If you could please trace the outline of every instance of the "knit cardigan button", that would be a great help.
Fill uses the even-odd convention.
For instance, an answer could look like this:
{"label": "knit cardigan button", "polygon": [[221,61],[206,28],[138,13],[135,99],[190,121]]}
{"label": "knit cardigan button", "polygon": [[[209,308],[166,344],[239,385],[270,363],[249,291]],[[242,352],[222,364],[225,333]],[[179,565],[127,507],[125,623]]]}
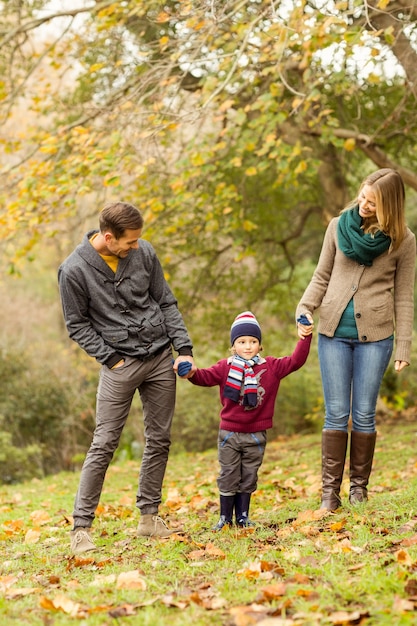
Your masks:
{"label": "knit cardigan button", "polygon": [[365,335],[364,334],[361,338],[362,341],[367,341],[367,336]]}

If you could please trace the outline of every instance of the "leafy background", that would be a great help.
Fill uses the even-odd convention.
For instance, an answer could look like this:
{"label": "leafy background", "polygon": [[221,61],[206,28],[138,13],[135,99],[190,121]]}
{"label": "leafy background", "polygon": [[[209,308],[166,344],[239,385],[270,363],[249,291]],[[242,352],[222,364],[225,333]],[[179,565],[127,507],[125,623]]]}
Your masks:
{"label": "leafy background", "polygon": [[[136,204],[145,216],[144,236],[155,246],[193,339],[197,363],[204,367],[227,355],[230,324],[238,312],[251,308],[262,324],[265,354],[291,354],[296,340],[294,309],[314,270],[327,222],[354,196],[364,175],[379,167],[393,166],[401,172],[407,185],[407,219],[411,229],[416,229],[416,10],[403,0],[343,1],[204,0],[180,1],[126,0],[122,2],[79,0],[71,4],[42,0],[0,1],[0,245],[5,267],[0,282],[2,308],[0,378],[0,461],[4,483],[78,468],[93,431],[97,365],[68,340],[61,313],[56,282],[57,267],[80,240],[86,230],[97,225],[98,212],[107,201],[122,199]],[[320,430],[323,411],[315,341],[307,365],[282,384],[272,436]],[[174,451],[203,451],[215,442],[219,408],[216,390],[201,390],[180,384],[173,433]],[[417,391],[412,366],[398,378],[390,368],[384,380],[379,408],[380,415],[399,414],[416,403]],[[140,402],[137,398],[117,456],[121,459],[139,459],[143,443]],[[53,450],[50,441],[63,442]]]}

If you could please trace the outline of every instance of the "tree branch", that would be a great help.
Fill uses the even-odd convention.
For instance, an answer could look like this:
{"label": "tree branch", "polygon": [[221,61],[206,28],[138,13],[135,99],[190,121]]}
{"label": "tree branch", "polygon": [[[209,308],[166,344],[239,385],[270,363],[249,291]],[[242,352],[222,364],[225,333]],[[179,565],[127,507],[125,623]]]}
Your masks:
{"label": "tree branch", "polygon": [[7,33],[1,41],[0,39],[0,49],[7,44],[15,39],[17,35],[29,32],[57,18],[68,17],[74,17],[77,15],[84,13],[90,13],[94,14],[107,7],[114,4],[114,0],[106,0],[93,6],[64,11],[59,11],[43,17],[29,20],[20,24],[11,30],[6,29],[2,32]]}

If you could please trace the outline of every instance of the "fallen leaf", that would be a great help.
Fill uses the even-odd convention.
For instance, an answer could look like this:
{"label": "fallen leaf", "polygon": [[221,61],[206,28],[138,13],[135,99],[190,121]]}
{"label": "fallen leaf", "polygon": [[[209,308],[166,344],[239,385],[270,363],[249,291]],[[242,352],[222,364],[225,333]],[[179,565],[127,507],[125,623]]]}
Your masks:
{"label": "fallen leaf", "polygon": [[99,575],[94,578],[94,580],[89,583],[89,587],[90,586],[100,587],[108,585],[113,585],[116,581],[116,576],[115,574],[111,574],[109,575]]}
{"label": "fallen leaf", "polygon": [[38,542],[40,538],[40,531],[34,530],[28,530],[25,535],[24,543],[27,544],[34,544]]}
{"label": "fallen leaf", "polygon": [[350,613],[345,611],[339,611],[331,614],[328,619],[335,625],[341,625],[339,626],[345,625],[359,623],[363,617],[367,615],[365,615],[359,611],[355,611]]}
{"label": "fallen leaf", "polygon": [[410,520],[400,527],[398,530],[399,533],[403,533],[408,532],[411,530],[413,530],[417,523],[417,519],[412,519],[414,520]]}
{"label": "fallen leaf", "polygon": [[400,550],[396,552],[395,551],[395,556],[398,563],[408,566],[411,566],[413,562],[409,554],[406,550]]}
{"label": "fallen leaf", "polygon": [[13,585],[18,581],[18,577],[14,575],[7,575],[5,576],[0,576],[0,591],[3,592],[10,588]]}
{"label": "fallen leaf", "polygon": [[363,563],[359,563],[359,564],[354,565],[347,568],[347,571],[356,571],[363,568],[367,564]]}
{"label": "fallen leaf", "polygon": [[210,543],[208,543],[206,547],[206,553],[211,557],[219,558],[221,559],[225,559],[225,554],[221,549],[217,548],[214,544]]}
{"label": "fallen leaf", "polygon": [[411,596],[416,596],[417,594],[417,580],[415,579],[410,579],[406,582],[405,587],[405,592]]}
{"label": "fallen leaf", "polygon": [[170,606],[175,607],[183,610],[187,608],[190,604],[188,600],[179,599],[178,600],[174,594],[165,594],[161,599],[162,602],[167,606],[172,607]]}
{"label": "fallen leaf", "polygon": [[35,525],[37,526],[44,525],[50,522],[51,519],[49,515],[46,511],[42,510],[35,510],[37,511],[34,511],[30,514],[30,518],[34,524]]}
{"label": "fallen leaf", "polygon": [[116,619],[120,617],[123,617],[136,615],[136,610],[134,605],[125,604],[120,606],[109,610],[108,612],[110,616]]}
{"label": "fallen leaf", "polygon": [[41,588],[11,588],[7,590],[6,594],[6,598],[11,599],[12,599],[29,595],[41,592]]}
{"label": "fallen leaf", "polygon": [[132,570],[134,571],[124,572],[120,573],[117,578],[116,587],[118,589],[135,589],[146,590],[146,582],[140,574],[138,570]]}
{"label": "fallen leaf", "polygon": [[401,598],[397,596],[394,598],[393,609],[396,612],[402,613],[408,611],[414,611],[414,602],[411,601],[407,599]]}
{"label": "fallen leaf", "polygon": [[279,597],[281,597],[286,594],[287,586],[285,583],[275,583],[262,588],[261,587],[260,594],[260,599],[270,601]]}
{"label": "fallen leaf", "polygon": [[40,599],[40,604],[41,608],[52,611],[61,611],[74,617],[76,617],[78,613],[80,608],[80,604],[72,601],[72,600],[63,594],[59,594],[52,600],[43,596]]}
{"label": "fallen leaf", "polygon": [[234,617],[234,626],[251,626],[259,623],[262,619],[262,615],[266,615],[269,609],[263,605],[255,604],[233,607],[229,610],[230,614]]}
{"label": "fallen leaf", "polygon": [[344,529],[346,522],[346,521],[344,518],[343,520],[333,523],[329,525],[329,529],[334,532],[339,532]]}
{"label": "fallen leaf", "polygon": [[402,543],[400,544],[406,547],[411,546],[417,544],[417,535],[412,535],[414,536],[403,539],[400,543]]}

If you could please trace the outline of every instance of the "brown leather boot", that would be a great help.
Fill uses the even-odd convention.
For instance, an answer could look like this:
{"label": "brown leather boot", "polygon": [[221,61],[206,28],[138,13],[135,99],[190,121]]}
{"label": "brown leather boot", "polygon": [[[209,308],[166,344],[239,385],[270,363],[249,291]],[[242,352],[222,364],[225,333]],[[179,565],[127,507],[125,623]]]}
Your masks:
{"label": "brown leather boot", "polygon": [[368,500],[367,488],[369,477],[371,472],[377,433],[368,433],[353,431],[351,432],[350,455],[350,487],[349,500],[351,504],[357,504]]}
{"label": "brown leather boot", "polygon": [[341,506],[340,491],[343,476],[347,446],[348,433],[344,431],[334,430],[322,430],[322,499],[321,508],[333,511]]}

